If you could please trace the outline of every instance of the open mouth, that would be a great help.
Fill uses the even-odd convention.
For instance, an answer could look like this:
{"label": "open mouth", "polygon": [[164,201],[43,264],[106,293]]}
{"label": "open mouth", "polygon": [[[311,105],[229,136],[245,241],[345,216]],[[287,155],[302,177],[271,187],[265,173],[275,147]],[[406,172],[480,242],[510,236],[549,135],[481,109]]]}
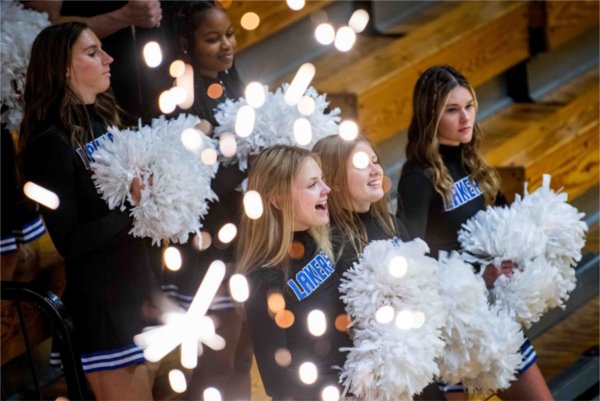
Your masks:
{"label": "open mouth", "polygon": [[321,211],[327,211],[327,203],[328,202],[324,201],[320,203],[319,203],[315,206],[316,210]]}

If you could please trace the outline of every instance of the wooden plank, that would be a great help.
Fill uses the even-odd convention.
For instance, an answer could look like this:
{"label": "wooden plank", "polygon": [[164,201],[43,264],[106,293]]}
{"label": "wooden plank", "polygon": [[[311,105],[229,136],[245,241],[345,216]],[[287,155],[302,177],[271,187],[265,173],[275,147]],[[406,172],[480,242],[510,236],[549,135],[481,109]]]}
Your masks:
{"label": "wooden plank", "polygon": [[545,8],[546,22],[544,29],[546,43],[548,50],[556,48],[591,30],[599,24],[599,4],[598,0],[557,1],[544,1]]}
{"label": "wooden plank", "polygon": [[[291,10],[285,0],[275,0],[255,1],[250,0],[246,1],[222,1],[223,6],[231,3],[226,10],[229,17],[236,30],[237,47],[237,51],[241,51],[295,23],[296,22],[322,9],[333,1],[331,0],[316,0],[307,1],[302,9],[297,11]],[[254,12],[260,17],[260,24],[256,29],[249,31],[241,27],[240,21],[243,15],[249,12]]]}
{"label": "wooden plank", "polygon": [[364,59],[333,74],[316,80],[314,84],[317,89],[328,94],[334,105],[356,105],[354,110],[342,109],[343,116],[356,116],[363,133],[375,142],[381,142],[407,127],[411,116],[411,100],[413,87],[419,75],[427,68],[435,64],[451,64],[463,72],[475,86],[488,80],[528,57],[528,8],[526,2],[465,2],[457,5],[441,17],[376,51]]}

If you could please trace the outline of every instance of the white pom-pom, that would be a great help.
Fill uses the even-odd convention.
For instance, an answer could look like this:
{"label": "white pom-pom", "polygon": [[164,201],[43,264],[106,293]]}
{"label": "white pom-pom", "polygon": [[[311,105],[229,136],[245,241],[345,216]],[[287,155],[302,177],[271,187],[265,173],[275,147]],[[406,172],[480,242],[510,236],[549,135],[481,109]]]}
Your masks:
{"label": "white pom-pom", "polygon": [[[250,135],[246,137],[237,137],[237,159],[240,169],[244,171],[247,169],[248,156],[258,153],[262,149],[279,144],[293,145],[310,149],[319,139],[337,133],[338,127],[340,110],[336,108],[327,113],[326,110],[329,104],[324,94],[319,95],[315,89],[311,87],[307,89],[305,96],[311,97],[315,103],[315,110],[308,116],[301,114],[297,107],[288,105],[284,100],[284,94],[289,84],[284,84],[274,92],[269,92],[265,87],[266,97],[265,103],[259,108],[255,110],[254,126]],[[218,106],[215,118],[219,124],[214,130],[216,139],[226,133],[235,133],[236,119],[240,108],[247,105],[245,97],[237,100],[228,100]],[[294,136],[294,123],[300,118],[306,118],[310,124],[312,135],[307,142],[299,143]]]}
{"label": "white pom-pom", "polygon": [[[351,318],[354,346],[350,349],[340,378],[348,389],[360,399],[377,400],[411,400],[414,393],[419,393],[439,371],[435,359],[441,355],[443,344],[440,338],[440,329],[445,320],[444,304],[439,296],[436,279],[436,261],[424,255],[429,250],[424,242],[418,239],[407,243],[395,240],[370,242],[359,260],[344,274],[340,286],[341,297]],[[376,320],[377,311],[383,306],[390,306],[396,313],[396,321],[385,323]],[[397,263],[403,259],[407,268],[403,275],[396,273],[398,269],[393,268],[390,273],[390,263]],[[425,321],[411,320],[415,315],[425,316]]]}
{"label": "white pom-pom", "polygon": [[[163,118],[153,120],[152,125],[142,127],[138,131],[111,129],[112,141],[104,141],[102,146],[93,155],[95,161],[91,164],[94,171],[93,178],[98,191],[107,202],[110,208],[125,208],[125,200],[133,204],[129,188],[133,179],[138,178],[142,179],[146,185],[142,191],[139,205],[132,207],[130,212],[134,219],[134,224],[130,233],[137,237],[151,237],[154,244],[166,240],[183,243],[187,241],[190,233],[200,232],[201,218],[208,212],[208,203],[217,198],[209,185],[217,169],[217,163],[210,166],[203,164],[198,153],[187,150],[182,144],[181,135],[185,129],[196,127],[200,120],[194,116],[181,115],[176,119],[167,121]],[[197,135],[201,140],[200,149],[215,148],[214,141],[198,131]]]}
{"label": "white pom-pom", "polygon": [[445,347],[443,355],[438,360],[441,380],[452,385],[461,382],[470,392],[476,391],[483,392],[500,390],[508,387],[510,382],[514,379],[521,360],[519,349],[524,339],[520,326],[506,313],[488,305],[486,286],[483,279],[474,273],[471,266],[464,262],[454,253],[448,258],[441,254],[438,275],[441,295],[446,305],[448,311],[446,323],[442,330]]}
{"label": "white pom-pom", "polygon": [[6,123],[9,130],[18,131],[23,116],[22,102],[26,81],[26,76],[32,44],[39,33],[46,27],[50,25],[47,14],[27,9],[18,1],[0,1],[0,13],[2,17],[2,23],[0,27],[0,55],[1,65],[0,84],[1,104],[7,108],[1,115],[1,123]]}

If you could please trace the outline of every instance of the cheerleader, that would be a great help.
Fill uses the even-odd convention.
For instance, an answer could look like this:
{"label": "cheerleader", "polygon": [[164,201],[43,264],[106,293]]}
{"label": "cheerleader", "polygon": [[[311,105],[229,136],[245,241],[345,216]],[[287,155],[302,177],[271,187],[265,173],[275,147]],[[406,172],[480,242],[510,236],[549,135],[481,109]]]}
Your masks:
{"label": "cheerleader", "polygon": [[[238,265],[249,281],[250,296],[245,305],[249,329],[259,371],[267,394],[275,399],[314,400],[321,399],[323,390],[329,386],[338,387],[339,368],[343,366],[345,357],[340,348],[352,346],[343,324],[338,323],[344,316],[344,308],[338,289],[339,279],[331,258],[331,250],[327,225],[329,221],[327,203],[329,188],[324,182],[317,156],[303,149],[280,145],[262,151],[250,172],[248,189],[256,191],[260,194],[264,209],[263,215],[255,221],[243,214],[239,242]],[[308,316],[315,310],[323,311],[326,321],[326,331],[318,337],[309,331]],[[298,370],[316,367],[317,379],[301,381]],[[277,305],[272,298],[281,297],[286,303]]]}
{"label": "cheerleader", "polygon": [[[175,50],[176,56],[192,66],[194,73],[194,101],[190,109],[184,111],[202,118],[207,135],[212,134],[212,126],[218,125],[214,116],[215,108],[227,99],[236,99],[242,96],[243,84],[234,65],[236,42],[234,27],[224,10],[216,1],[178,1],[164,3],[167,35]],[[198,244],[192,240],[182,245],[176,245],[182,256],[182,268],[178,271],[164,273],[163,290],[178,301],[183,307],[188,307],[212,261],[219,259],[232,266],[236,241],[222,243],[217,235],[219,231],[226,223],[239,224],[242,208],[242,193],[238,188],[246,176],[235,162],[229,165],[222,163],[211,185],[219,200],[210,203],[208,213],[203,220],[204,243],[198,250]],[[190,380],[186,396],[190,399],[198,399],[206,387],[216,387],[226,399],[250,399],[250,370],[252,362],[252,352],[245,322],[233,302],[224,284],[211,305],[209,315],[215,321],[217,333],[226,339],[226,348],[220,351],[205,350]]]}
{"label": "cheerleader", "polygon": [[[312,149],[321,157],[325,180],[331,187],[328,204],[330,212],[333,248],[336,261],[336,270],[340,276],[357,260],[358,256],[369,242],[397,237],[406,241],[409,235],[404,227],[388,210],[388,197],[383,187],[384,179],[384,172],[377,154],[367,139],[361,136],[349,142],[336,135],[320,139]],[[366,157],[366,166],[355,162],[355,155],[363,153]]]}
{"label": "cheerleader", "polygon": [[[66,287],[63,299],[73,319],[84,371],[97,400],[151,400],[153,375],[146,364],[142,349],[133,344],[133,337],[151,323],[144,314],[159,286],[151,269],[146,241],[127,235],[133,224],[126,211],[111,211],[96,191],[88,165],[98,145],[110,139],[106,132],[107,125],[121,126],[115,101],[110,88],[110,65],[113,60],[102,48],[97,36],[84,23],[72,22],[46,28],[38,35],[32,47],[24,98],[24,117],[21,128],[21,145],[25,178],[57,193],[60,203],[56,210],[40,209],[52,240],[60,254],[65,258]],[[140,181],[134,181],[132,192],[139,195]]]}
{"label": "cheerleader", "polygon": [[[411,238],[421,237],[429,245],[432,256],[437,257],[440,251],[459,250],[457,233],[462,224],[487,205],[503,201],[498,196],[500,187],[499,178],[496,171],[484,161],[479,148],[482,134],[476,119],[478,105],[474,90],[465,77],[450,66],[434,66],[425,71],[418,79],[413,94],[413,116],[409,127],[406,151],[407,161],[403,168],[398,186],[398,205],[397,216],[403,220]],[[509,388],[498,394],[504,400],[552,400],[552,396],[536,363],[536,353],[528,339],[521,347],[522,360],[517,381]],[[483,276],[489,288],[501,274],[510,275],[514,266],[510,261],[504,261],[500,267],[487,266]],[[442,387],[448,400],[468,399],[462,385]]]}

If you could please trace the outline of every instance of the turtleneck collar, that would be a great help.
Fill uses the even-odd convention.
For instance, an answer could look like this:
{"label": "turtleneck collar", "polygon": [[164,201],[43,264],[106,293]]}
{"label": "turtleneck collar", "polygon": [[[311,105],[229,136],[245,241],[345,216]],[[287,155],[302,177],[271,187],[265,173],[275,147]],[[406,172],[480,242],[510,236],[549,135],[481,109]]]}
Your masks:
{"label": "turtleneck collar", "polygon": [[462,145],[454,146],[440,144],[439,147],[439,152],[444,160],[449,161],[460,161],[461,157],[462,147]]}

